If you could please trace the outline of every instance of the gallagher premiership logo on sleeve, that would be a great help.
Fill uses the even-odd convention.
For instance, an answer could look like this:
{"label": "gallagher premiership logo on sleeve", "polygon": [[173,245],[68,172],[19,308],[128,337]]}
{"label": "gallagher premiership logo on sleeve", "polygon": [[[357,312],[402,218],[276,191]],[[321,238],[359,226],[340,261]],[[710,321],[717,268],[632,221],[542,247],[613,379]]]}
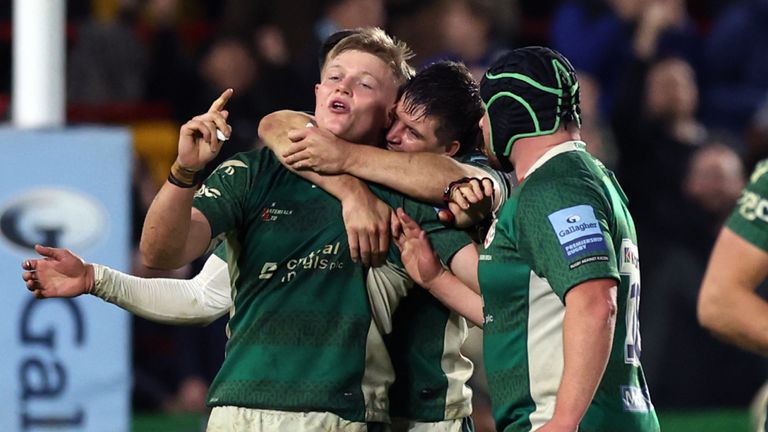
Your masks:
{"label": "gallagher premiership logo on sleeve", "polygon": [[[557,211],[547,216],[558,239],[565,257],[570,263],[570,268],[573,269],[588,262],[608,260],[607,249],[602,231],[594,213],[594,209],[588,205],[579,205]],[[589,255],[587,258],[575,259]]]}

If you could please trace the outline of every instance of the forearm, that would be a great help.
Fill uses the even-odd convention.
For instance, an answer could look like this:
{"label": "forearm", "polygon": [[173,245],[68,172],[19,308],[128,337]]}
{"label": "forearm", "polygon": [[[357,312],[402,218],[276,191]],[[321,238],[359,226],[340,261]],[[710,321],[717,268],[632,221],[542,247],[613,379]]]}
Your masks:
{"label": "forearm", "polygon": [[699,318],[702,325],[719,337],[747,350],[763,355],[768,357],[768,304],[757,294],[748,287],[719,286],[719,281],[705,279],[701,293],[699,308]]}
{"label": "forearm", "polygon": [[314,120],[312,116],[298,111],[283,110],[274,112],[264,117],[259,123],[258,132],[259,138],[265,146],[269,148],[278,158],[282,162],[284,162],[283,154],[290,148],[291,142],[288,136],[289,130],[301,128],[305,127],[309,124],[314,124]]}
{"label": "forearm", "polygon": [[149,320],[165,324],[188,325],[207,325],[228,311],[231,305],[228,272],[225,264],[207,276],[205,269],[199,276],[191,280],[169,279],[144,279],[122,273],[104,266],[94,264],[95,283],[91,293],[136,315]]}
{"label": "forearm", "polygon": [[590,404],[604,373],[610,353],[615,325],[615,315],[601,305],[573,305],[569,304],[566,308],[563,326],[564,371],[558,393],[553,422],[571,427],[575,430]]}
{"label": "forearm", "polygon": [[703,326],[722,338],[741,347],[768,356],[768,303],[755,292],[760,283],[768,277],[768,253],[746,241],[728,228],[724,228],[715,244],[701,287],[697,311],[699,320]]}
{"label": "forearm", "polygon": [[259,126],[259,136],[261,140],[275,155],[284,167],[318,186],[341,201],[349,194],[358,191],[362,187],[367,188],[362,181],[350,175],[323,175],[307,170],[297,170],[285,162],[285,153],[290,148],[291,142],[287,135],[289,130],[305,127],[309,124],[314,124],[313,118],[306,114],[294,111],[277,111],[263,118]]}
{"label": "forearm", "polygon": [[290,168],[289,169],[322,189],[342,202],[354,197],[362,193],[370,193],[368,187],[363,181],[356,177],[344,174],[340,175],[323,175],[308,171],[296,171]]}
{"label": "forearm", "polygon": [[409,153],[390,151],[368,146],[358,146],[354,151],[350,153],[348,162],[345,167],[348,173],[360,178],[387,186],[415,199],[435,204],[443,204],[443,191],[448,184],[460,178],[482,174],[481,170],[459,163],[448,156],[429,153]]}
{"label": "forearm", "polygon": [[445,271],[424,287],[436,298],[448,308],[463,316],[477,326],[482,328],[484,321],[482,297],[470,288],[449,271]]}

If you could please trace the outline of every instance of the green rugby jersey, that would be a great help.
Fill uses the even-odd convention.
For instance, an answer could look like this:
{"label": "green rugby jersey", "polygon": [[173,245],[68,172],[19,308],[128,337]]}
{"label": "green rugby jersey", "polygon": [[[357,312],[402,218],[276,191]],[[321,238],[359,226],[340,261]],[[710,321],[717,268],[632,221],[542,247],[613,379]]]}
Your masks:
{"label": "green rugby jersey", "polygon": [[[366,275],[363,266],[351,261],[339,202],[321,189],[285,169],[267,148],[240,154],[219,166],[196,194],[194,204],[208,219],[214,236],[227,241],[234,305],[228,327],[230,334],[225,360],[209,391],[209,406],[227,405],[288,411],[329,411],[351,421],[382,421],[387,419],[387,388],[392,379],[391,364],[378,331],[372,320],[365,284]],[[390,206],[403,208],[424,225],[442,258],[446,260],[467,243],[466,235],[442,228],[432,207],[409,200],[387,189],[372,186],[373,191]]]}
{"label": "green rugby jersey", "polygon": [[567,142],[548,152],[534,166],[498,214],[498,219],[486,238],[485,250],[481,252],[478,273],[484,300],[484,355],[495,420],[499,431],[527,431],[539,428],[552,417],[563,368],[562,324],[565,310],[564,299],[569,289],[590,279],[609,278],[619,281],[617,296],[618,309],[615,332],[609,362],[596,394],[579,427],[584,432],[620,432],[659,431],[659,426],[640,364],[640,339],[638,319],[640,292],[639,259],[634,226],[626,205],[626,199],[613,175],[586,152],[582,142]]}
{"label": "green rugby jersey", "polygon": [[736,207],[727,221],[726,226],[738,235],[762,250],[768,251],[768,174],[768,158],[758,163],[750,178],[749,184],[744,189]]}
{"label": "green rugby jersey", "polygon": [[[395,369],[395,381],[390,389],[390,416],[425,422],[433,422],[464,418],[472,413],[472,393],[466,382],[471,378],[473,367],[471,361],[462,355],[460,350],[467,336],[467,324],[465,319],[447,308],[424,289],[415,287],[400,303],[394,313],[392,331],[383,338]],[[458,161],[481,168],[493,178],[503,198],[508,197],[512,185],[508,174],[491,169],[486,157],[477,151],[457,159]]]}
{"label": "green rugby jersey", "polygon": [[464,318],[446,308],[427,291],[419,287],[414,287],[397,307],[392,318],[393,324],[392,332],[383,337],[395,370],[395,380],[389,390],[390,416],[423,422],[432,422],[464,418],[472,413],[471,401],[472,393],[466,383],[471,377],[473,369],[472,362],[461,354],[460,349],[467,335],[467,324]]}

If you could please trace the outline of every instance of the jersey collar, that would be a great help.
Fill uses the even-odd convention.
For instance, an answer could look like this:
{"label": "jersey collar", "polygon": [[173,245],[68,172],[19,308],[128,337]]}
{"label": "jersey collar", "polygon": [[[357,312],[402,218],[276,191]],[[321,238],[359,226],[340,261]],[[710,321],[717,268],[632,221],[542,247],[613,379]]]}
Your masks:
{"label": "jersey collar", "polygon": [[538,159],[536,161],[524,175],[523,179],[528,177],[536,170],[551,159],[560,154],[572,151],[585,151],[586,145],[583,141],[577,140],[573,140],[571,141],[567,141],[554,147],[548,151]]}

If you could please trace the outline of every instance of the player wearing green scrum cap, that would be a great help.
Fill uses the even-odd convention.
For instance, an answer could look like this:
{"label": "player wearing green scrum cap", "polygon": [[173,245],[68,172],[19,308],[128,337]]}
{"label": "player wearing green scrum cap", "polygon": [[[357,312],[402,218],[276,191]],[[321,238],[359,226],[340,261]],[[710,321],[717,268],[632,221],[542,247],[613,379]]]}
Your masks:
{"label": "player wearing green scrum cap", "polygon": [[[638,317],[640,293],[639,257],[633,221],[627,207],[627,200],[612,173],[586,151],[579,134],[578,82],[572,66],[562,55],[548,48],[528,47],[511,51],[491,66],[481,82],[481,95],[488,109],[482,123],[486,152],[493,163],[507,170],[514,169],[520,183],[498,213],[479,258],[478,275],[484,302],[484,353],[495,421],[499,431],[613,431],[634,432],[659,431],[659,426],[640,363],[640,339]],[[410,270],[427,289],[453,307],[460,308],[467,300],[444,295],[457,292],[458,280],[431,260],[423,260],[428,243],[415,224],[400,210],[405,235],[398,240]]]}

